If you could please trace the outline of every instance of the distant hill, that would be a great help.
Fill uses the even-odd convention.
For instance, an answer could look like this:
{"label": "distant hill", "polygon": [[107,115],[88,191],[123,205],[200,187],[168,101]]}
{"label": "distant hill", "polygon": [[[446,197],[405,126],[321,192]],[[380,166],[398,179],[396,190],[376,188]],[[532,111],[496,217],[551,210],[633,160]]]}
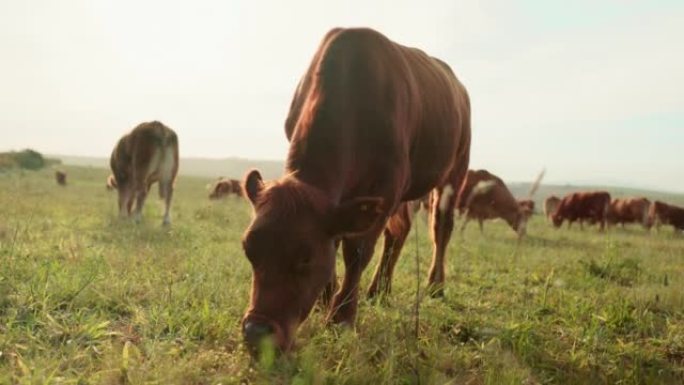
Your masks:
{"label": "distant hill", "polygon": [[[255,168],[259,169],[265,179],[275,179],[283,174],[284,162],[280,161],[256,160],[251,160],[239,158],[212,159],[202,158],[182,158],[179,171],[180,175],[204,177],[213,179],[219,177],[242,178],[248,169]],[[595,190],[599,189],[609,191],[614,197],[633,196],[644,196],[653,200],[657,199],[667,201],[675,204],[684,205],[684,194],[669,193],[633,188],[609,186],[595,186],[580,184],[542,184],[533,198],[540,208],[543,200],[550,195],[556,195],[561,197],[568,193],[578,191]],[[102,168],[109,168],[109,158],[54,155],[50,155],[50,157],[61,159],[63,164],[67,165]],[[514,196],[520,198],[527,197],[531,184],[527,182],[506,182]]]}

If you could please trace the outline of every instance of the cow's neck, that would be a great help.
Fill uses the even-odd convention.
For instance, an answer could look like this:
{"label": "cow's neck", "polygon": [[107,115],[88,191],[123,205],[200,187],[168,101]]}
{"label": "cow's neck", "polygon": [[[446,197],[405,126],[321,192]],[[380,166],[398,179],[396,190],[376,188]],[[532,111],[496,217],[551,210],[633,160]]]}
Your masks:
{"label": "cow's neck", "polygon": [[354,167],[354,160],[352,156],[356,150],[350,145],[353,141],[348,131],[344,136],[341,130],[330,126],[325,129],[311,130],[305,135],[295,135],[292,139],[286,167],[287,172],[294,173],[299,180],[315,187],[324,192],[330,198],[333,203],[339,203],[340,198],[346,194],[349,176]]}

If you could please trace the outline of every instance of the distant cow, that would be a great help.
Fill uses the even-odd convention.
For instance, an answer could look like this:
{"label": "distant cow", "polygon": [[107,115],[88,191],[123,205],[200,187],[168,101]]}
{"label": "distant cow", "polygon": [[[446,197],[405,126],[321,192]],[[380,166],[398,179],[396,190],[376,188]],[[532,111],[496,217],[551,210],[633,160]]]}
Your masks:
{"label": "distant cow", "polygon": [[462,232],[470,219],[477,219],[482,232],[483,228],[483,221],[487,219],[503,218],[515,232],[521,237],[525,234],[527,221],[531,213],[527,206],[520,205],[513,196],[501,179],[485,170],[469,170],[458,195],[457,206],[460,215],[465,214],[466,217],[461,227]]}
{"label": "distant cow", "polygon": [[552,196],[547,197],[544,202],[544,214],[548,221],[549,220],[551,219],[551,215],[553,214],[560,203],[561,199],[554,195],[550,195]]}
{"label": "distant cow", "polygon": [[534,213],[535,206],[535,202],[533,200],[529,199],[518,199],[517,201],[519,205],[520,206],[524,209],[531,214]]}
{"label": "distant cow", "polygon": [[59,171],[55,171],[55,178],[58,185],[62,186],[66,186],[67,183],[66,178],[67,180],[67,176],[66,172],[57,170]]}
{"label": "distant cow", "polygon": [[609,225],[620,224],[623,228],[626,223],[640,223],[646,228],[650,228],[649,214],[649,210],[651,203],[648,199],[641,197],[643,198],[617,198],[612,200],[608,210],[606,219]]}
{"label": "distant cow", "polygon": [[237,197],[242,197],[242,189],[241,184],[239,180],[231,179],[222,179],[216,182],[209,196],[210,199],[219,199],[234,193]]}
{"label": "distant cow", "polygon": [[675,231],[684,231],[684,208],[672,205],[659,201],[655,201],[651,206],[649,212],[649,222],[652,223],[659,229],[660,225],[670,225],[674,227]]}
{"label": "distant cow", "polygon": [[605,228],[606,216],[610,203],[611,198],[609,193],[604,191],[598,191],[594,192],[577,192],[566,195],[561,201],[552,216],[552,220],[555,227],[560,227],[565,220],[567,220],[569,228],[574,221],[580,221],[580,227],[583,227],[583,221],[587,220],[591,223],[599,223],[601,232]]}
{"label": "distant cow", "polygon": [[173,188],[179,165],[178,140],[175,132],[158,121],[140,123],[128,134],[123,136],[118,142],[111,155],[110,164],[113,176],[108,183],[118,190],[120,216],[130,216],[134,199],[136,200],[135,215],[136,221],[140,221],[145,200],[152,184],[158,181],[160,197],[165,200],[165,210],[163,220],[164,225],[170,224],[170,206],[173,193]]}

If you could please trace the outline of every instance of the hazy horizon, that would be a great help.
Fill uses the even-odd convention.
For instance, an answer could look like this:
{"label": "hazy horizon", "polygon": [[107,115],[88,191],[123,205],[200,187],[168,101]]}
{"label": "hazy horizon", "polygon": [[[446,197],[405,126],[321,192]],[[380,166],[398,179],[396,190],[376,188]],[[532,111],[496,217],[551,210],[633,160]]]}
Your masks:
{"label": "hazy horizon", "polygon": [[178,131],[182,157],[284,160],[288,146],[282,126],[295,87],[325,31],[337,26],[367,26],[380,31],[396,42],[417,47],[448,62],[469,90],[473,108],[472,168],[487,168],[506,180],[529,181],[545,166],[548,181],[598,181],[668,191],[684,192],[684,53],[681,48],[684,31],[684,3],[673,1],[550,2],[546,1],[434,1],[428,5],[404,1],[325,3],[310,1],[273,2],[201,1],[82,1],[60,2],[38,0],[0,3],[0,46],[4,54],[0,66],[0,137],[0,151],[32,148],[45,153],[107,158],[116,140],[139,122],[158,119]]}

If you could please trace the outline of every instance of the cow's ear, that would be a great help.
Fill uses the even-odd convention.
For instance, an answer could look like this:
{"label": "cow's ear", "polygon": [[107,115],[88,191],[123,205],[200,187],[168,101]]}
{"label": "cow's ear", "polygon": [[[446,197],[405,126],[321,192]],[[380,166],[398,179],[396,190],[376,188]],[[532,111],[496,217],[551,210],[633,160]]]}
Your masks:
{"label": "cow's ear", "polygon": [[385,217],[385,213],[383,209],[384,199],[379,197],[359,197],[342,203],[332,211],[328,219],[328,230],[329,234],[337,238],[345,236],[353,236],[360,235],[370,230],[381,219]]}
{"label": "cow's ear", "polygon": [[244,195],[246,195],[254,206],[258,198],[264,187],[263,180],[258,170],[254,169],[249,171],[245,177],[243,186],[244,190]]}

